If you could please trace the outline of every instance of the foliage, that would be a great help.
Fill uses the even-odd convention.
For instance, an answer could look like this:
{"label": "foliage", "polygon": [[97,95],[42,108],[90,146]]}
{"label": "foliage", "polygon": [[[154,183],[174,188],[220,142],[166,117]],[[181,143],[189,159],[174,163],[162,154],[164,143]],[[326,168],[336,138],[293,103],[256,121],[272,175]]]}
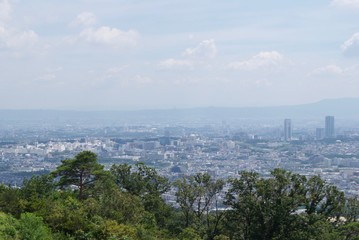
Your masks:
{"label": "foliage", "polygon": [[359,223],[357,222],[352,222],[348,224],[346,224],[340,227],[340,232],[343,237],[345,237],[342,239],[349,240],[358,240],[359,238]]}
{"label": "foliage", "polygon": [[179,236],[179,239],[182,240],[200,240],[201,238],[193,228],[188,227],[188,228],[183,229],[183,230]]}
{"label": "foliage", "polygon": [[[217,208],[217,196],[223,188],[224,184],[224,181],[220,180],[213,181],[208,173],[197,173],[197,174],[188,178],[183,178],[175,182],[174,185],[177,189],[176,196],[176,200],[182,210],[184,218],[184,227],[194,227],[202,237],[206,236],[211,239],[218,234],[218,225],[223,215]],[[214,213],[211,213],[211,208],[215,206]]]}
{"label": "foliage", "polygon": [[25,179],[23,182],[23,186],[20,190],[20,197],[24,206],[24,211],[33,212],[40,210],[44,207],[47,196],[48,197],[51,195],[54,189],[53,179],[51,175],[47,174],[48,175],[33,176],[29,179]]}
{"label": "foliage", "polygon": [[164,193],[169,190],[170,186],[168,179],[162,176],[158,175],[157,171],[153,168],[146,166],[142,163],[137,163],[134,168],[130,165],[126,164],[118,165],[113,165],[110,170],[112,174],[115,178],[116,183],[120,189],[134,195],[142,197],[146,195],[159,195]]}
{"label": "foliage", "polygon": [[23,210],[24,206],[23,201],[21,201],[20,194],[20,190],[15,188],[11,188],[11,187],[1,184],[0,187],[0,211],[2,211],[6,213],[9,213],[16,217],[19,217]]}
{"label": "foliage", "polygon": [[147,166],[142,163],[138,163],[133,167],[127,164],[117,165],[113,165],[110,170],[111,173],[115,180],[116,184],[120,190],[132,195],[139,197],[146,211],[153,213],[156,219],[157,224],[161,226],[166,225],[166,219],[170,214],[171,209],[164,201],[161,196],[170,189],[170,184],[167,178],[159,175],[155,169]]}
{"label": "foliage", "polygon": [[350,197],[352,198],[348,198],[345,204],[343,213],[343,217],[345,217],[349,222],[353,222],[357,221],[357,220],[359,216],[359,202],[357,198],[355,197]]}
{"label": "foliage", "polygon": [[39,217],[32,213],[22,213],[19,222],[19,228],[18,226],[19,231],[20,239],[25,240],[51,240],[52,236],[50,231],[48,227],[44,224],[43,219]]}
{"label": "foliage", "polygon": [[18,220],[9,215],[0,212],[0,239],[7,240],[13,239],[30,240],[53,240],[52,235],[50,230],[43,221],[42,217],[39,217],[32,213],[22,213],[20,219]]}
{"label": "foliage", "polygon": [[[240,177],[227,180],[215,180],[207,173],[200,173],[177,180],[171,185],[168,179],[158,174],[156,170],[141,163],[131,166],[126,164],[115,165],[107,172],[97,161],[97,156],[93,153],[86,151],[77,155],[72,159],[65,159],[57,169],[51,173],[26,179],[21,189],[0,185],[0,239],[37,239],[72,240],[156,239],[207,239],[211,240],[244,239],[304,240],[308,239],[341,240],[359,239],[359,224],[357,220],[359,213],[359,201],[355,198],[347,198],[334,186],[328,184],[318,176],[308,178],[280,169],[272,170],[270,178],[262,178],[255,172],[240,172]],[[163,195],[170,189],[175,192],[178,209],[164,202]],[[229,189],[225,194],[223,189]]]}
{"label": "foliage", "polygon": [[97,180],[103,175],[103,166],[98,163],[96,154],[89,151],[83,151],[75,156],[75,158],[62,160],[62,164],[51,174],[55,177],[60,177],[59,182],[56,184],[62,188],[69,188],[75,186],[79,193],[79,199],[85,199],[88,195],[87,190],[92,187]]}
{"label": "foliage", "polygon": [[19,235],[17,230],[16,228],[17,223],[18,225],[18,221],[14,218],[13,217],[2,212],[0,212],[0,239],[6,240],[19,239]]}
{"label": "foliage", "polygon": [[[316,176],[309,179],[298,174],[294,174],[280,169],[275,169],[272,173],[272,177],[268,179],[259,178],[258,174],[249,172],[242,172],[240,178],[231,180],[231,187],[226,197],[226,204],[233,209],[227,212],[227,219],[232,235],[233,239],[307,239],[312,237],[319,232],[317,228],[312,228],[317,224],[328,227],[328,220],[337,221],[342,212],[344,201],[344,196],[342,192],[338,191],[336,187],[326,184],[320,177]],[[298,212],[301,208],[305,212],[301,214]],[[312,233],[309,237],[306,235]]]}

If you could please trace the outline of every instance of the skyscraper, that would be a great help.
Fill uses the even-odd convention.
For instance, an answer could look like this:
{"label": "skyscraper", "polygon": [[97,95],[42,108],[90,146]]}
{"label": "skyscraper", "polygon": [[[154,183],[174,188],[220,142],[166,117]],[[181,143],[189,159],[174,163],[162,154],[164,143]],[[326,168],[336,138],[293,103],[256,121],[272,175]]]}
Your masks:
{"label": "skyscraper", "polygon": [[334,122],[334,116],[326,116],[325,119],[325,138],[331,138],[335,137]]}
{"label": "skyscraper", "polygon": [[290,141],[292,137],[292,132],[291,119],[285,119],[284,122],[284,140],[286,141]]}
{"label": "skyscraper", "polygon": [[323,128],[316,128],[316,140],[320,140],[324,139],[325,135],[325,129]]}

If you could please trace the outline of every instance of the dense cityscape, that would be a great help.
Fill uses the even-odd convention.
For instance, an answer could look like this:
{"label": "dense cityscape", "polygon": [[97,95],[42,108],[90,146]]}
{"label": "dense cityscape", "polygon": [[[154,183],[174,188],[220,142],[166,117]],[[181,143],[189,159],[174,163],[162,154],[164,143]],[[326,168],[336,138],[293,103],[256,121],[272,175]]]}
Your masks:
{"label": "dense cityscape", "polygon": [[[348,195],[359,195],[359,132],[353,128],[336,131],[334,116],[326,116],[323,120],[323,127],[312,129],[295,128],[291,119],[284,119],[282,123],[278,122],[278,127],[253,130],[239,129],[232,127],[225,121],[218,125],[209,125],[201,127],[138,125],[115,127],[79,128],[69,125],[62,128],[47,128],[46,130],[18,129],[2,130],[1,135],[0,181],[11,186],[21,186],[23,179],[28,178],[35,174],[43,174],[54,170],[60,164],[63,159],[70,158],[82,151],[87,150],[96,153],[99,157],[99,161],[107,170],[114,164],[134,164],[141,162],[156,169],[159,173],[173,181],[184,176],[189,176],[199,172],[208,173],[215,179],[226,179],[230,177],[237,177],[239,172],[244,170],[258,172],[264,177],[269,175],[270,171],[276,168],[281,168],[307,176],[319,175],[329,183],[337,186]],[[169,193],[165,196],[170,201],[174,201],[174,196]]]}
{"label": "dense cityscape", "polygon": [[359,240],[359,0],[285,1],[258,1],[128,0],[36,1],[14,0],[0,0],[0,193],[0,240],[273,240]]}

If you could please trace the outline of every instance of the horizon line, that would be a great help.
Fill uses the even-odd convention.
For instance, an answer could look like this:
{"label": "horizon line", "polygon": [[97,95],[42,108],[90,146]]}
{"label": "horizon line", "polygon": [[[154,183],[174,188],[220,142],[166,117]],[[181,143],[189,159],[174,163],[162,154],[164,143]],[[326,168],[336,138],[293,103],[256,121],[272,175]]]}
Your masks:
{"label": "horizon line", "polygon": [[184,107],[186,106],[179,107],[175,106],[171,107],[128,107],[120,108],[112,107],[114,108],[104,107],[90,107],[68,108],[58,107],[60,108],[0,108],[0,111],[48,111],[71,112],[129,112],[152,111],[159,111],[182,110],[207,109],[215,108],[228,109],[234,109],[257,108],[255,109],[264,108],[289,107],[295,107],[308,105],[315,104],[327,101],[353,100],[359,100],[359,98],[355,97],[344,97],[342,98],[327,98],[312,102],[304,103],[289,105],[274,105],[252,106],[218,106],[212,105],[206,106],[202,106]]}

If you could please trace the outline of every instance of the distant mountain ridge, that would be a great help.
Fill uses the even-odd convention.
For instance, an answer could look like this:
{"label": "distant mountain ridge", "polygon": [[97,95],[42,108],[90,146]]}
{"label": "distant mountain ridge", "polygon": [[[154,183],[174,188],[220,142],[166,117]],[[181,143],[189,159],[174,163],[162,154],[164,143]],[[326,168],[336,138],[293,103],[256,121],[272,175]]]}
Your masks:
{"label": "distant mountain ridge", "polygon": [[10,121],[19,122],[23,121],[32,122],[42,121],[45,122],[52,122],[54,121],[58,123],[91,121],[120,122],[127,121],[134,122],[155,122],[159,120],[164,121],[199,121],[202,119],[222,120],[229,119],[280,119],[287,118],[310,119],[315,119],[322,118],[327,115],[332,115],[337,118],[348,119],[359,119],[359,98],[343,98],[339,99],[326,99],[318,102],[307,104],[288,106],[260,107],[209,107],[182,109],[148,110],[122,111],[87,111],[53,110],[0,110],[0,121],[12,122]]}

